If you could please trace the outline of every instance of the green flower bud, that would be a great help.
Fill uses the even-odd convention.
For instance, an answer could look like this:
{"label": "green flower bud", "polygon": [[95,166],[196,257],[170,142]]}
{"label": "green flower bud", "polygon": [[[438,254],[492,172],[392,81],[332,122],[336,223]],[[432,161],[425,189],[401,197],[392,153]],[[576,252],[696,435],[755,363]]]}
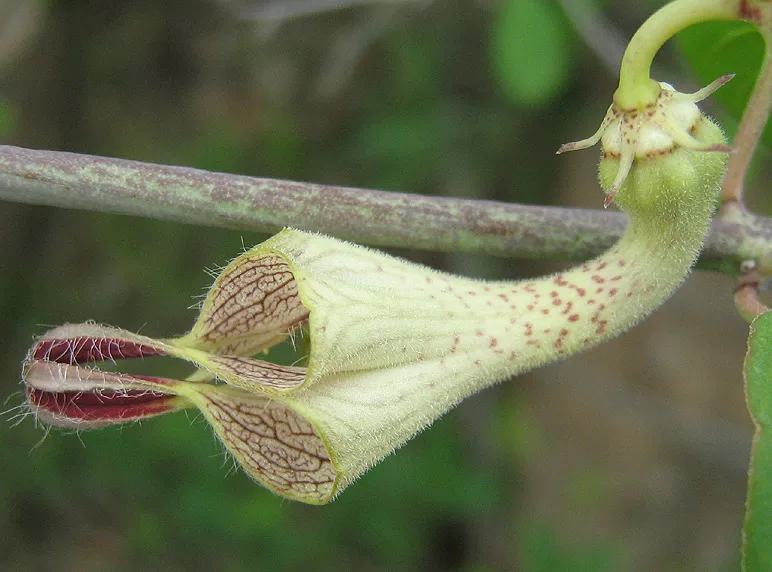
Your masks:
{"label": "green flower bud", "polygon": [[726,161],[726,153],[730,151],[721,128],[701,113],[696,103],[706,98],[733,76],[723,76],[705,88],[693,94],[680,93],[667,83],[659,82],[660,92],[655,103],[640,108],[622,109],[615,104],[611,105],[598,131],[590,138],[561,146],[558,153],[590,147],[601,141],[602,156],[599,168],[599,182],[606,194],[604,206],[608,207],[614,200],[623,210],[640,209],[647,211],[669,204],[671,196],[681,191],[715,189],[722,179]]}

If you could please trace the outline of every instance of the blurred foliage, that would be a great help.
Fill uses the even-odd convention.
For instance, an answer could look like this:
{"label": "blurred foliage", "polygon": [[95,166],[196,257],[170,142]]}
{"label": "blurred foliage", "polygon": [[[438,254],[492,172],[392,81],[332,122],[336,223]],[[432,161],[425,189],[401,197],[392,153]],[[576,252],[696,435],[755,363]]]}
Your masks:
{"label": "blurred foliage", "polygon": [[[764,41],[753,24],[742,22],[726,22],[721,21],[697,24],[679,33],[676,38],[679,47],[686,57],[697,78],[705,85],[724,75],[735,74],[733,80],[716,92],[713,96],[735,120],[739,121],[757,78],[764,55]],[[764,134],[764,141],[768,147],[772,142],[772,125],[768,125]]]}
{"label": "blurred foliage", "polygon": [[528,530],[524,531],[523,538],[524,552],[523,556],[524,568],[530,571],[541,572],[609,572],[619,569],[618,562],[619,558],[616,550],[612,546],[580,547],[564,546],[550,527],[540,523],[536,523]]}
{"label": "blurred foliage", "polygon": [[570,28],[557,4],[540,0],[507,0],[500,10],[493,28],[491,42],[491,55],[494,71],[505,93],[517,104],[528,106],[533,105],[543,105],[555,98],[568,82],[571,66],[572,35]]}
{"label": "blurred foliage", "polygon": [[[406,3],[366,6],[281,22],[239,20],[245,4],[234,1],[183,0],[155,1],[48,0],[33,38],[0,79],[0,138],[6,143],[184,165],[229,172],[404,191],[546,204],[565,199],[558,191],[569,181],[572,200],[599,205],[590,159],[577,186],[575,173],[557,169],[553,153],[561,142],[580,135],[604,114],[614,83],[582,45],[555,1],[507,0],[500,3]],[[560,529],[559,520],[525,505],[524,467],[548,451],[560,458],[559,447],[523,406],[521,384],[505,384],[469,401],[370,472],[331,505],[319,508],[289,503],[267,493],[234,469],[204,423],[181,414],[94,433],[45,432],[27,418],[0,431],[0,570],[122,571],[371,570],[489,571],[502,570],[649,570],[656,552],[630,560],[626,547],[639,541],[638,532],[625,536],[591,527],[573,536]],[[55,324],[92,319],[161,337],[185,332],[195,316],[189,309],[210,281],[201,269],[216,267],[265,237],[255,233],[192,227],[126,217],[4,204],[0,209],[0,323],[7,419],[21,416],[17,368],[32,336]],[[567,510],[583,516],[601,513],[612,493],[606,466],[566,474],[565,491],[549,493]],[[450,271],[505,278],[544,272],[543,265],[446,254],[402,252],[414,259]],[[628,35],[656,2],[607,2]],[[679,545],[670,562],[688,557]]]}
{"label": "blurred foliage", "polygon": [[0,100],[0,137],[10,137],[14,132],[15,124],[16,122],[14,109],[10,103],[1,99]]}

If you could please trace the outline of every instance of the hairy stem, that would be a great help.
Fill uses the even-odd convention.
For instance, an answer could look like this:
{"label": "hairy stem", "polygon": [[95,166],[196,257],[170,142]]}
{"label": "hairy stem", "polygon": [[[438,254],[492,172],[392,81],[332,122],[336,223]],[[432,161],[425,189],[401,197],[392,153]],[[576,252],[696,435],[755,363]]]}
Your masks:
{"label": "hairy stem", "polygon": [[743,208],[742,197],[745,176],[754,153],[768,120],[772,106],[772,67],[769,63],[772,56],[769,34],[763,34],[765,41],[765,56],[760,73],[752,94],[749,100],[733,143],[733,152],[730,156],[727,173],[723,184],[721,200],[724,208]]}
{"label": "hairy stem", "polygon": [[663,44],[681,30],[689,26],[700,22],[723,19],[738,19],[740,15],[740,0],[677,0],[664,6],[649,18],[638,30],[628,45],[622,60],[619,86],[614,95],[614,102],[621,109],[626,110],[643,108],[656,102],[660,92],[659,84],[650,78],[650,70],[653,59]]}
{"label": "hairy stem", "polygon": [[734,300],[737,311],[744,319],[750,323],[760,314],[770,311],[770,308],[761,302],[759,298],[759,291],[763,278],[756,270],[754,264],[750,263],[743,268],[734,293]]}

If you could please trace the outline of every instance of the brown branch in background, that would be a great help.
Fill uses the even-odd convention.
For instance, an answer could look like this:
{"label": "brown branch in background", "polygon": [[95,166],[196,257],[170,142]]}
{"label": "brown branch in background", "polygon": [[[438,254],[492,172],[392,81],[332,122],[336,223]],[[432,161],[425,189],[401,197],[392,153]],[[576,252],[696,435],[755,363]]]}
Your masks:
{"label": "brown branch in background", "polygon": [[[448,251],[463,251],[509,257],[567,260],[587,259],[604,251],[622,235],[626,220],[621,213],[417,195],[259,178],[85,155],[0,146],[0,200],[141,216],[170,221],[271,233],[287,226],[311,230],[369,245]],[[702,267],[736,274],[742,261],[752,259],[759,261],[759,270],[766,275],[772,268],[772,220],[745,212],[715,222],[701,261]]]}
{"label": "brown branch in background", "polygon": [[772,106],[772,67],[768,63],[772,57],[772,47],[765,37],[766,47],[766,56],[753,91],[750,97],[733,143],[733,152],[730,154],[727,171],[722,190],[722,215],[730,210],[745,210],[742,197],[745,177],[751,160],[768,120]]}
{"label": "brown branch in background", "polygon": [[752,262],[745,262],[741,268],[741,273],[734,294],[734,302],[738,312],[749,323],[760,314],[767,312],[771,309],[761,302],[758,297],[763,278],[756,268],[756,264]]}
{"label": "brown branch in background", "polygon": [[220,0],[221,4],[230,9],[241,19],[262,22],[276,21],[281,22],[302,17],[317,16],[324,13],[348,9],[354,7],[370,5],[382,6],[387,5],[393,5],[410,2],[417,2],[417,0],[274,0],[254,2],[245,7],[240,7],[229,0]]}
{"label": "brown branch in background", "polygon": [[0,3],[0,70],[12,64],[18,55],[30,39],[35,35],[39,22],[43,19],[44,9],[43,4],[36,2],[29,2],[25,0],[7,0]]}

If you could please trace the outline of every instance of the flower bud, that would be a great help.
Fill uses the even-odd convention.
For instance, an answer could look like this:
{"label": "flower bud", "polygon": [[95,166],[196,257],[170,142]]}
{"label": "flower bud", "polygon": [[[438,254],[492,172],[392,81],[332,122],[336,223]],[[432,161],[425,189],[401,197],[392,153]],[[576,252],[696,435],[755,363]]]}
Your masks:
{"label": "flower bud", "polygon": [[602,148],[602,156],[599,168],[599,182],[606,194],[605,208],[615,201],[624,209],[642,209],[647,210],[667,204],[669,195],[680,189],[715,188],[723,175],[728,148],[722,129],[701,112],[696,103],[706,98],[733,77],[724,76],[694,94],[679,93],[668,83],[659,82],[660,92],[656,102],[641,108],[621,109],[615,104],[611,105],[598,131],[588,139],[563,145],[557,153],[590,147],[600,141]]}

